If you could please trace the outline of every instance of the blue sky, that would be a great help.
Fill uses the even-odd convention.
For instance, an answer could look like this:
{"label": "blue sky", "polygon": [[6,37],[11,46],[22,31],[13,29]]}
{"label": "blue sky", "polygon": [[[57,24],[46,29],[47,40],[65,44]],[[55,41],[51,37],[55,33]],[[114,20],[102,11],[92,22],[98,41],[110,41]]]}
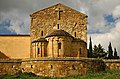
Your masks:
{"label": "blue sky", "polygon": [[36,11],[44,8],[55,4],[59,2],[60,2],[75,9],[88,15],[88,27],[87,31],[88,33],[88,37],[91,36],[92,36],[93,44],[97,44],[101,43],[107,51],[107,47],[110,41],[112,42],[113,47],[116,47],[119,54],[120,56],[120,46],[119,48],[120,42],[119,43],[120,37],[120,17],[120,0],[0,0],[0,34],[29,34],[30,19],[29,15],[34,12]]}

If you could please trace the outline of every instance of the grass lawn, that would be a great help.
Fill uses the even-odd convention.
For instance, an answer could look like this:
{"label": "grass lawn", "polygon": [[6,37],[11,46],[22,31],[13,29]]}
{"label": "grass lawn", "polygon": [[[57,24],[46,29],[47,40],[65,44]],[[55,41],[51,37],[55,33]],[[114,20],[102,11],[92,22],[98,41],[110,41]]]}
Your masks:
{"label": "grass lawn", "polygon": [[41,77],[34,75],[36,74],[30,73],[21,73],[13,75],[5,75],[0,77],[0,79],[120,79],[120,70],[108,70],[98,73],[88,73],[87,75],[81,76],[73,76],[69,77],[57,78]]}

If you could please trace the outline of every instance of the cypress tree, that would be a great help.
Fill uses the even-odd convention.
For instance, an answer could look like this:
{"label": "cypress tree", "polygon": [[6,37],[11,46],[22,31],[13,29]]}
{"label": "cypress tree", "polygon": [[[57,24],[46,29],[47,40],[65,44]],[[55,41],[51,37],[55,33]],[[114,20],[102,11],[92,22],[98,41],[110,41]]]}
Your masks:
{"label": "cypress tree", "polygon": [[91,58],[92,56],[92,45],[91,36],[90,39],[89,46],[88,57]]}
{"label": "cypress tree", "polygon": [[120,58],[119,57],[117,54],[116,48],[114,48],[114,58],[116,59]]}
{"label": "cypress tree", "polygon": [[108,59],[112,59],[113,57],[113,52],[111,43],[110,41],[108,48]]}

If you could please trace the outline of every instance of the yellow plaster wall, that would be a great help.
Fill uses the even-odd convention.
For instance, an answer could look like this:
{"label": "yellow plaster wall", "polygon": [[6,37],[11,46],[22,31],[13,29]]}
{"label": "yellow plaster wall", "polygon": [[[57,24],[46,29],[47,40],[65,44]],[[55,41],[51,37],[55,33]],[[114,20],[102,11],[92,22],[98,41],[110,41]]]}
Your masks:
{"label": "yellow plaster wall", "polygon": [[[30,36],[28,35],[1,35],[0,38],[0,54],[2,54],[3,56],[3,54],[10,58],[19,58],[17,59],[22,58],[29,58],[30,56]],[[2,58],[1,56],[0,58]]]}

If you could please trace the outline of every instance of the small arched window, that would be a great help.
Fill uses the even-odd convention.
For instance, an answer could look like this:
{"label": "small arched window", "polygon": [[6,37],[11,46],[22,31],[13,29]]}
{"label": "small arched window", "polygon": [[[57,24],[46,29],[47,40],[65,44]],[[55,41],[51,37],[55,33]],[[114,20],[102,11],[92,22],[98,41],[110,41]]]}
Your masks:
{"label": "small arched window", "polygon": [[51,66],[51,70],[53,68],[52,64]]}
{"label": "small arched window", "polygon": [[76,32],[74,32],[74,36],[76,37]]}
{"label": "small arched window", "polygon": [[33,65],[30,65],[30,68],[33,68]]}
{"label": "small arched window", "polygon": [[41,31],[41,36],[43,36],[43,31]]}
{"label": "small arched window", "polygon": [[57,29],[59,29],[59,24],[57,24]]}

